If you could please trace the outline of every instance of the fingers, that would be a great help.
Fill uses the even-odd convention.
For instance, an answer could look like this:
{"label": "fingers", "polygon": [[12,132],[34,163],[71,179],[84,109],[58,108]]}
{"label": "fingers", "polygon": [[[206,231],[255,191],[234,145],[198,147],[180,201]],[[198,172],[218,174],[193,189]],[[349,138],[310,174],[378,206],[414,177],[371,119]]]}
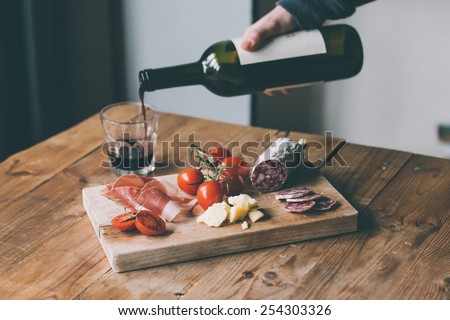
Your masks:
{"label": "fingers", "polygon": [[268,89],[264,91],[264,94],[268,96],[272,97],[274,96],[276,91]]}
{"label": "fingers", "polygon": [[291,89],[266,89],[264,92],[264,94],[271,97],[275,96],[276,93],[281,93],[285,95],[288,95],[293,92],[292,91]]}
{"label": "fingers", "polygon": [[290,31],[296,28],[295,20],[290,13],[280,6],[276,6],[273,10],[249,27],[245,32],[241,46],[243,50],[253,51],[261,47],[268,38]]}

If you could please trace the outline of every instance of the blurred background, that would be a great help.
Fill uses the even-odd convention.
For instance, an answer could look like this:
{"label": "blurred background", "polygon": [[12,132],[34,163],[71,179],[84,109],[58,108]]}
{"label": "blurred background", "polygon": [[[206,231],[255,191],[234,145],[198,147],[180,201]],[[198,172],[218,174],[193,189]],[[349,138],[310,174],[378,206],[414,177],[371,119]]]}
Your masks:
{"label": "blurred background", "polygon": [[[197,61],[207,47],[214,42],[242,35],[247,26],[274,7],[274,0],[38,0],[0,0],[0,162],[12,154],[63,130],[97,113],[104,105],[125,100],[138,101],[138,71],[147,68],[155,68]],[[343,21],[332,21],[327,24],[344,22],[354,26],[361,35],[365,51],[365,62],[361,73],[354,78],[296,90],[292,95],[269,97],[260,94],[231,98],[218,97],[199,86],[163,90],[146,95],[146,101],[163,111],[235,123],[320,134],[329,131],[354,143],[391,148],[440,157],[450,157],[449,145],[438,139],[438,125],[450,125],[450,36],[450,0],[378,0],[358,8],[352,17]],[[443,141],[446,130],[441,130]]]}

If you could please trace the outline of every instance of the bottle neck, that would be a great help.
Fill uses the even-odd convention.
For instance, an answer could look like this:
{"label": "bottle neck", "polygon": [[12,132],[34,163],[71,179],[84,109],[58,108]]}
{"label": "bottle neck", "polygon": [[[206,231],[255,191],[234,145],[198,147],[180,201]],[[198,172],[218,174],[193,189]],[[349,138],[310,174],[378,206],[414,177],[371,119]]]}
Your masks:
{"label": "bottle neck", "polygon": [[191,85],[200,84],[203,82],[204,72],[200,62],[193,63],[170,67],[154,69],[147,69],[139,72],[140,89],[143,91],[154,91],[160,89]]}

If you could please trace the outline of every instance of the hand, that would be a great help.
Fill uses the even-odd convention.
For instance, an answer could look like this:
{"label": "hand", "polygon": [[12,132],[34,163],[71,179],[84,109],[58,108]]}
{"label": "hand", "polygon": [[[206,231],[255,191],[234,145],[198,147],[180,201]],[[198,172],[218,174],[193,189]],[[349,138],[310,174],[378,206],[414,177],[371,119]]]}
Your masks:
{"label": "hand", "polygon": [[[244,34],[242,43],[241,44],[242,49],[249,51],[257,50],[267,39],[293,30],[297,28],[297,25],[292,15],[281,6],[276,6],[275,8],[255,23],[247,28]],[[281,89],[279,90],[266,90],[264,93],[269,96],[273,96],[276,92],[280,92],[284,94],[288,94],[292,91],[288,89]]]}
{"label": "hand", "polygon": [[292,15],[281,6],[276,6],[275,8],[256,22],[247,28],[244,34],[242,43],[241,45],[242,49],[249,51],[253,51],[259,48],[263,44],[266,39],[291,31],[297,28],[297,25]]}

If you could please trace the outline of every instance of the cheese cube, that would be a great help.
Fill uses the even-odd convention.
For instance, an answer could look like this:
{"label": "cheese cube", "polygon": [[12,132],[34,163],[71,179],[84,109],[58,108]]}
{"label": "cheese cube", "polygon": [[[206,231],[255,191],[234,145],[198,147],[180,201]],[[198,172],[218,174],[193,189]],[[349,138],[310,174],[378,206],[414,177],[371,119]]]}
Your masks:
{"label": "cheese cube", "polygon": [[236,222],[237,221],[244,220],[247,215],[249,208],[247,204],[244,205],[246,206],[242,206],[240,205],[231,207],[229,214],[229,222],[232,223]]}
{"label": "cheese cube", "polygon": [[207,209],[202,215],[197,218],[197,223],[201,223],[202,222],[209,226],[210,227],[220,227],[222,223],[226,220],[229,215],[230,210],[230,206],[224,202],[220,202],[222,203],[218,203],[214,204]]}
{"label": "cheese cube", "polygon": [[252,222],[255,222],[264,217],[264,215],[261,211],[254,209],[253,209],[249,211],[248,214],[249,217]]}
{"label": "cheese cube", "polygon": [[228,203],[234,206],[244,206],[245,208],[246,204],[249,208],[254,208],[258,206],[258,204],[256,200],[252,198],[247,194],[239,194],[241,195],[233,196],[228,198]]}
{"label": "cheese cube", "polygon": [[245,221],[241,224],[242,230],[245,230],[249,228],[248,222],[246,221]]}

